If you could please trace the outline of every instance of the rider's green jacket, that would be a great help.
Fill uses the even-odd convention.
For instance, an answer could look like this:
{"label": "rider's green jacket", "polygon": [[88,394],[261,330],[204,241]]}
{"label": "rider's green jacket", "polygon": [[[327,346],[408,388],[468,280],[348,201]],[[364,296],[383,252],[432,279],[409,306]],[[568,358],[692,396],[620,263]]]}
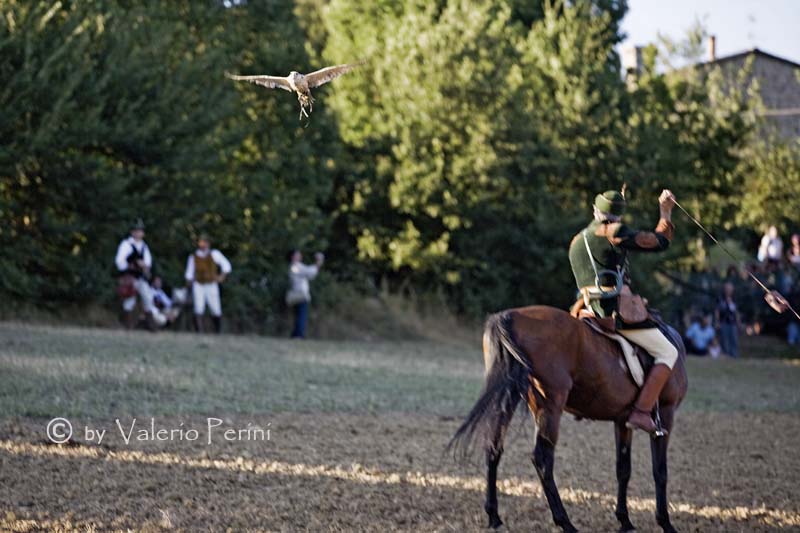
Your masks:
{"label": "rider's green jacket", "polygon": [[[597,271],[627,269],[627,255],[629,251],[640,252],[658,252],[668,248],[674,232],[674,227],[670,221],[661,218],[654,231],[636,230],[618,222],[607,222],[593,221],[573,238],[569,250],[569,259],[578,290],[596,285],[595,272],[587,250],[583,235],[584,231]],[[598,317],[611,317],[617,309],[617,297],[591,301],[592,309]],[[607,275],[606,279],[600,279],[600,286],[611,287],[616,284],[616,280]]]}

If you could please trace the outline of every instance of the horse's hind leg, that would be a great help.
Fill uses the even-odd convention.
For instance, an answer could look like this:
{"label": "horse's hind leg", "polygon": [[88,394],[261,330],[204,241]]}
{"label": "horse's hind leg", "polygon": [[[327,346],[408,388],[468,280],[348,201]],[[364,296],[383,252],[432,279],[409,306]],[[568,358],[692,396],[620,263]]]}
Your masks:
{"label": "horse's hind leg", "polygon": [[[670,522],[667,499],[667,481],[668,477],[667,454],[669,439],[669,435],[658,437],[651,437],[651,444],[652,466],[656,489],[656,521],[665,533],[676,533],[675,529]],[[663,426],[670,434],[672,429],[674,414],[674,408],[671,406],[659,408]]]}
{"label": "horse's hind leg", "polygon": [[630,520],[627,505],[627,491],[628,485],[631,475],[631,447],[633,431],[625,426],[625,422],[615,422],[615,429],[616,453],[616,471],[618,486],[617,504],[615,514],[621,525],[620,530],[618,530],[622,533],[636,530]]}
{"label": "horse's hind leg", "polygon": [[571,522],[562,503],[554,478],[554,451],[557,440],[562,410],[566,400],[566,392],[561,399],[556,394],[550,397],[542,403],[539,402],[540,398],[533,398],[533,393],[529,403],[536,419],[538,428],[535,447],[532,460],[543,487],[554,521],[564,532],[569,533],[578,532]]}
{"label": "horse's hind leg", "polygon": [[503,453],[503,441],[510,422],[519,400],[519,396],[514,396],[508,399],[508,403],[493,424],[489,441],[486,446],[485,453],[487,473],[486,498],[484,508],[489,518],[489,527],[496,529],[503,525],[498,512],[497,489],[496,484],[498,466]]}

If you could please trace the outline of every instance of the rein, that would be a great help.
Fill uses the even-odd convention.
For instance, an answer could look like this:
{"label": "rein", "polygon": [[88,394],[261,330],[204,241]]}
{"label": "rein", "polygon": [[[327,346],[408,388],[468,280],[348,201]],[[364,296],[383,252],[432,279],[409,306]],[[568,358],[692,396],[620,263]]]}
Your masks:
{"label": "rein", "polygon": [[[753,279],[766,294],[765,299],[770,306],[779,313],[782,313],[788,309],[800,320],[800,315],[791,305],[786,298],[781,295],[778,291],[770,289],[750,271],[746,270],[749,277]],[[673,197],[673,201],[678,208],[695,224],[718,246],[732,259],[737,263],[741,261],[736,257],[721,243],[694,217],[682,206]]]}

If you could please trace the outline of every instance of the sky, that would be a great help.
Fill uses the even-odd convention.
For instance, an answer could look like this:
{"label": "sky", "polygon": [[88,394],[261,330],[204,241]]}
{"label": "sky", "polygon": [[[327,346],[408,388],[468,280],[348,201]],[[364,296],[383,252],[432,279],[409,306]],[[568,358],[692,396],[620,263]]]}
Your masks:
{"label": "sky", "polygon": [[622,30],[628,36],[621,46],[642,45],[654,42],[659,32],[677,40],[684,37],[687,29],[692,26],[696,18],[703,22],[710,34],[716,35],[716,56],[720,57],[754,48],[800,63],[800,0],[628,0],[629,9],[623,21]]}

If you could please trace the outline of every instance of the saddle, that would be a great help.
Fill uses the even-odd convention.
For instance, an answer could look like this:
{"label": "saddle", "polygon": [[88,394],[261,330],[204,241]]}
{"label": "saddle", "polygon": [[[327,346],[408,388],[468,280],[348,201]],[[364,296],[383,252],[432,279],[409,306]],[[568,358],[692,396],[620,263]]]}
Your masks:
{"label": "saddle", "polygon": [[613,317],[600,318],[595,315],[590,308],[586,308],[582,297],[569,309],[572,316],[579,319],[597,334],[602,335],[616,342],[620,347],[622,354],[621,358],[636,385],[641,388],[644,383],[645,377],[650,370],[654,363],[653,357],[644,349],[632,343],[616,332],[615,321]]}

